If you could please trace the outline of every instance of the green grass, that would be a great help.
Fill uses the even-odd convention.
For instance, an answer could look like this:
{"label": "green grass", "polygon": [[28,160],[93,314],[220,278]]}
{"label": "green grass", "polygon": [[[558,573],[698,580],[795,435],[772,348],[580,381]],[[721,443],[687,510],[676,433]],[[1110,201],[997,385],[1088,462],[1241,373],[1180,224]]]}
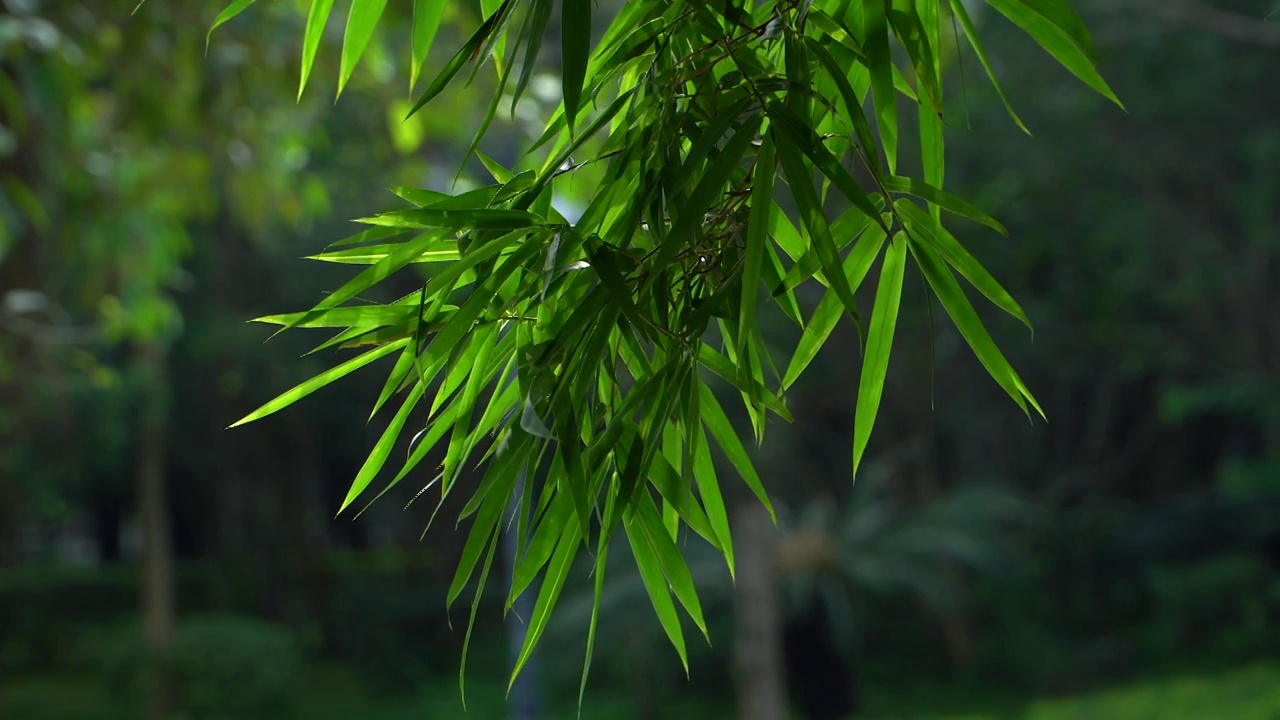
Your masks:
{"label": "green grass", "polygon": [[[873,720],[1280,720],[1280,662],[1263,662],[1209,675],[1175,675],[1069,697],[1035,701],[1016,709],[1014,703],[1000,703],[1002,709],[988,713],[952,714],[909,710],[917,701],[907,697],[900,698],[902,709],[895,715],[880,715]],[[455,678],[435,679],[412,692],[389,695],[372,692],[352,673],[341,667],[311,667],[298,679],[296,720],[420,720],[427,718],[505,719],[505,685],[492,678],[469,675],[466,712],[462,707]],[[90,676],[55,676],[8,678],[0,685],[0,716],[6,720],[133,720],[144,715],[135,703],[109,693],[100,680]],[[630,720],[635,717],[627,697],[600,693],[588,696],[581,717],[585,720]],[[663,715],[674,720],[727,720],[734,715],[728,709],[688,706],[664,709]],[[546,708],[544,718],[577,720],[576,707],[572,704]]]}

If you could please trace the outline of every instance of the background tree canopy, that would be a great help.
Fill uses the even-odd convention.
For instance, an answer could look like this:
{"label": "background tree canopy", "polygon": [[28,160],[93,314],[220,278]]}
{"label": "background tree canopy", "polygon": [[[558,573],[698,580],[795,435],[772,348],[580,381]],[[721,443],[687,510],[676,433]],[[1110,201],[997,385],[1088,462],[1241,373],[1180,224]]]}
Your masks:
{"label": "background tree canopy", "polygon": [[[1127,110],[1082,82],[988,2],[965,4],[1001,88],[993,87],[961,24],[948,19],[939,34],[947,190],[1000,220],[1012,239],[943,211],[946,228],[1017,300],[1037,334],[964,287],[990,334],[1053,421],[1031,423],[1008,403],[920,273],[908,245],[897,322],[873,435],[851,483],[858,388],[886,245],[853,293],[862,325],[851,322],[822,265],[791,288],[802,320],[831,305],[836,323],[801,375],[784,382],[804,333],[763,280],[756,317],[764,379],[795,422],[769,411],[764,442],[755,442],[749,399],[715,368],[702,372],[776,511],[776,524],[715,440],[704,436],[733,534],[733,577],[722,549],[677,522],[676,545],[697,593],[710,642],[672,598],[686,643],[687,675],[657,614],[624,528],[609,545],[607,573],[596,601],[597,513],[536,649],[505,696],[546,570],[508,607],[513,572],[532,544],[507,512],[472,631],[442,611],[476,516],[451,523],[482,482],[493,438],[482,438],[442,505],[438,486],[412,501],[448,458],[451,426],[397,487],[385,487],[412,451],[441,383],[429,384],[367,492],[335,517],[366,457],[395,417],[408,386],[369,417],[396,359],[392,356],[244,429],[225,429],[264,400],[376,345],[308,353],[325,338],[292,329],[261,346],[280,324],[245,324],[246,318],[309,308],[369,265],[298,260],[397,202],[385,186],[423,188],[453,197],[494,183],[488,159],[514,172],[541,170],[556,137],[525,157],[563,103],[560,5],[554,6],[524,95],[492,116],[478,155],[463,162],[500,78],[489,55],[406,120],[419,94],[497,6],[476,0],[447,4],[413,92],[412,3],[389,3],[335,104],[351,3],[333,3],[304,93],[298,95],[311,1],[257,3],[208,34],[223,5],[127,0],[0,0],[0,659],[0,716],[76,720],[156,718],[404,718],[461,716],[457,661],[468,636],[467,716],[482,718],[572,717],[580,700],[585,629],[597,618],[583,717],[624,720],[792,716],[1011,720],[1271,717],[1280,712],[1280,371],[1278,193],[1280,87],[1272,81],[1280,33],[1274,0],[1076,0],[1107,80]],[[604,184],[609,124],[572,156],[575,169],[553,179],[550,206],[576,223]],[[411,263],[347,303],[411,303],[445,263]],[[918,103],[898,89],[898,175],[924,179]],[[779,161],[771,232],[811,235]],[[866,218],[815,168],[813,189],[830,221]],[[918,87],[908,50],[895,36],[888,43],[906,89]],[[841,163],[869,196],[880,192],[862,160],[845,151]],[[623,3],[592,3],[594,48]],[[535,512],[555,449],[526,473]],[[583,96],[579,134],[616,95]],[[707,341],[725,358],[736,352],[710,317]],[[810,110],[844,101],[829,77]],[[866,118],[876,143],[882,143],[870,80]],[[479,392],[474,422],[488,406],[496,382]],[[772,251],[786,271],[798,264],[771,238]],[[1034,138],[1010,118],[1003,92]],[[522,48],[507,90],[525,70]],[[444,304],[466,306],[465,287]],[[149,682],[166,666],[171,684]]]}

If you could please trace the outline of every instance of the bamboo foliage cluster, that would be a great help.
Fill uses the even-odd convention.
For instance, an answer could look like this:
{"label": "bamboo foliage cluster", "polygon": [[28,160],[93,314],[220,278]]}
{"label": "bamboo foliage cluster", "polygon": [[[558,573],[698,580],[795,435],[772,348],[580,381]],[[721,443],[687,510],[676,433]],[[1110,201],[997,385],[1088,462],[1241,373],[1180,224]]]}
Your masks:
{"label": "bamboo foliage cluster", "polygon": [[[368,229],[331,245],[313,259],[358,266],[348,282],[306,311],[259,319],[285,329],[327,328],[337,332],[317,348],[355,348],[360,353],[268,403],[236,424],[258,420],[383,357],[395,360],[372,410],[395,412],[352,484],[342,509],[405,481],[432,451],[443,452],[443,465],[425,488],[442,502],[456,491],[470,494],[459,519],[471,518],[469,534],[448,598],[451,605],[475,578],[471,624],[503,532],[516,532],[520,548],[506,605],[542,579],[515,674],[537,644],[579,550],[593,558],[597,608],[589,624],[583,683],[590,665],[610,539],[620,532],[629,544],[655,613],[687,669],[681,610],[705,637],[704,613],[676,539],[684,526],[721,551],[732,573],[734,554],[716,454],[767,507],[770,502],[744,443],[709,382],[724,382],[739,393],[759,443],[769,414],[790,419],[785,396],[842,319],[855,324],[864,345],[852,447],[855,474],[867,449],[888,366],[907,266],[911,263],[992,378],[1028,414],[1042,410],[986,330],[960,280],[1029,326],[1021,307],[946,227],[956,217],[1004,232],[999,222],[944,189],[944,154],[943,37],[965,42],[1000,89],[963,0],[628,0],[598,39],[592,36],[593,0],[482,0],[483,21],[416,99],[416,113],[462,76],[492,59],[499,85],[468,154],[483,161],[493,183],[461,194],[398,187],[403,206],[359,221]],[[478,147],[492,118],[525,92],[545,37],[559,27],[563,101],[516,167],[502,167]],[[1081,80],[1118,103],[1096,70],[1096,53],[1083,24],[1065,0],[986,0]],[[381,19],[387,0],[352,0],[338,77],[340,93]],[[756,321],[764,302],[774,303],[802,332],[784,367],[776,364]],[[414,0],[411,46],[415,84],[439,27],[446,0]],[[550,203],[555,188],[589,165],[602,176],[581,216],[570,223]],[[360,294],[412,264],[425,271],[422,289],[387,305],[358,301]],[[334,0],[310,0],[299,93],[306,86]],[[908,106],[918,113],[921,176],[899,173],[900,111]],[[816,310],[803,312],[794,290],[811,279],[826,288]],[[860,312],[854,296],[879,262],[870,314]],[[411,437],[406,461],[388,468],[400,437]],[[220,25],[253,3],[237,0],[216,19]],[[483,469],[478,485],[459,481],[467,468]],[[778,202],[790,197],[795,219]]]}

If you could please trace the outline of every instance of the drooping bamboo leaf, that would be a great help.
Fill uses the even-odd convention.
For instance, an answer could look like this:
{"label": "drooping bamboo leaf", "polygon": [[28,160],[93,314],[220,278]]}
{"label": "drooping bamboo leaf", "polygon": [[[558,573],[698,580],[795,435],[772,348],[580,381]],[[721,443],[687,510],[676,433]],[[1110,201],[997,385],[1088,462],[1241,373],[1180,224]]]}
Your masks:
{"label": "drooping bamboo leaf", "polygon": [[[783,389],[789,388],[813,360],[830,335],[842,314],[842,304],[835,292],[828,290],[804,327],[802,335],[782,380]],[[860,284],[879,253],[886,236],[883,230],[878,227],[872,227],[863,234],[844,263],[845,272],[852,286]]]}
{"label": "drooping bamboo leaf", "polygon": [[1008,232],[1004,225],[967,202],[925,182],[913,178],[901,177],[892,177],[884,179],[884,186],[890,192],[909,194],[935,204],[947,211],[986,226],[1007,237]]}
{"label": "drooping bamboo leaf", "polygon": [[206,40],[206,53],[210,43],[213,32],[219,27],[237,16],[257,0],[234,0],[218,14],[207,33]]}
{"label": "drooping bamboo leaf", "polygon": [[413,11],[413,21],[411,45],[410,92],[416,87],[417,81],[436,37],[447,4],[447,0],[414,0]]}
{"label": "drooping bamboo leaf", "polygon": [[666,581],[663,577],[655,552],[639,533],[634,520],[628,521],[624,519],[623,526],[642,580],[659,621],[688,674],[688,657],[682,627]]}
{"label": "drooping bamboo leaf", "polygon": [[702,419],[708,431],[751,490],[767,509],[776,523],[776,516],[768,496],[740,439],[708,385],[700,384],[698,389],[700,394],[699,399]]}
{"label": "drooping bamboo leaf", "polygon": [[900,304],[907,250],[907,238],[899,231],[889,243],[882,266],[868,333],[867,346],[861,373],[855,413],[853,452],[853,474],[855,478],[867,446],[881,401]]}
{"label": "drooping bamboo leaf", "polygon": [[335,0],[312,0],[308,14],[304,38],[300,79],[297,96],[300,100],[311,73],[321,40]]}
{"label": "drooping bamboo leaf", "polygon": [[377,442],[359,471],[339,509],[339,513],[345,510],[368,486],[384,465],[410,414],[425,392],[425,386],[421,383],[416,383],[401,407]]}
{"label": "drooping bamboo leaf", "polygon": [[666,531],[651,496],[646,493],[635,506],[635,528],[638,535],[644,539],[655,558],[674,594],[709,643],[709,635],[691,574],[675,543]]}
{"label": "drooping bamboo leaf", "polygon": [[339,71],[337,97],[340,97],[351,75],[372,38],[377,25],[386,6],[388,0],[352,0],[345,33]]}
{"label": "drooping bamboo leaf", "polygon": [[563,99],[567,121],[571,130],[574,126],[580,105],[583,87],[590,52],[592,5],[592,0],[561,0],[561,26],[562,48],[561,54]]}
{"label": "drooping bamboo leaf", "polygon": [[550,562],[529,622],[523,644],[517,657],[508,685],[508,690],[512,686],[546,628],[552,610],[559,596],[567,577],[581,540],[579,524],[566,522],[563,527],[563,533]]}
{"label": "drooping bamboo leaf", "polygon": [[807,228],[824,272],[834,291],[855,324],[859,323],[859,316],[855,300],[847,279],[840,270],[839,255],[824,214],[812,185],[812,177],[798,149],[784,132],[775,136],[779,158],[796,203]]}
{"label": "drooping bamboo leaf", "polygon": [[978,35],[977,30],[964,4],[964,0],[950,0],[950,7],[969,44],[983,67],[998,97],[1015,124],[1027,134],[1031,135],[1030,131],[1015,111],[1005,94],[983,45]]}
{"label": "drooping bamboo leaf", "polygon": [[992,302],[1033,330],[1031,323],[1018,303],[960,243],[952,234],[936,224],[935,220],[927,216],[909,201],[901,200],[894,204],[906,217],[907,225],[910,231],[916,233],[929,245],[941,254],[943,258]]}
{"label": "drooping bamboo leaf", "polygon": [[1044,418],[1044,413],[1030,392],[991,338],[953,275],[943,264],[937,253],[931,248],[913,240],[909,246],[926,280],[966,341],[991,376],[1027,414],[1028,403]]}
{"label": "drooping bamboo leaf", "polygon": [[[1037,11],[1025,0],[986,0],[990,5],[1028,34],[1070,72],[1090,87],[1123,109],[1124,106],[1098,72],[1090,55],[1068,31]],[[1046,4],[1049,0],[1037,0]]]}
{"label": "drooping bamboo leaf", "polygon": [[412,116],[445,89],[458,73],[466,62],[476,59],[482,47],[505,20],[514,0],[506,0],[499,9],[482,24],[467,42],[460,48],[413,105],[406,116]]}
{"label": "drooping bamboo leaf", "polygon": [[765,255],[768,251],[770,218],[775,206],[774,190],[775,155],[771,139],[766,138],[756,158],[752,182],[751,201],[742,278],[742,290],[738,323],[741,333],[736,350],[740,358],[744,355],[748,333],[754,329]]}
{"label": "drooping bamboo leaf", "polygon": [[891,0],[867,0],[863,5],[865,15],[864,20],[866,31],[865,49],[868,57],[872,91],[882,146],[890,173],[896,174],[898,126],[897,119],[896,95],[894,91],[894,67],[889,42],[889,27],[887,14]]}

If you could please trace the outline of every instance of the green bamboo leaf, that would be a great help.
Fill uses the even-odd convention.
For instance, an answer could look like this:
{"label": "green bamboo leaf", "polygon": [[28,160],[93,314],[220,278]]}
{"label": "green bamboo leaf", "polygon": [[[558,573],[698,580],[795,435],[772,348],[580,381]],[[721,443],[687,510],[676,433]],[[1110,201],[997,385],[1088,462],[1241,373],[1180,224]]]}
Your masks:
{"label": "green bamboo leaf", "polygon": [[[692,239],[705,222],[705,214],[715,200],[723,194],[724,187],[739,164],[756,134],[761,119],[757,115],[736,131],[725,144],[720,154],[710,163],[685,204],[666,237],[661,241],[651,266],[660,268],[667,267],[675,258],[677,254],[688,247]],[[662,274],[651,273],[641,287],[639,295],[643,296]]]}
{"label": "green bamboo leaf", "polygon": [[[829,337],[842,313],[842,303],[833,291],[827,290],[805,327],[782,381],[782,389],[790,388],[808,366]],[[845,260],[843,268],[851,286],[856,287],[860,284],[878,255],[886,237],[884,231],[878,227],[872,227],[864,233]]]}
{"label": "green bamboo leaf", "polygon": [[[924,26],[918,13],[916,0],[891,0],[888,17],[892,29],[906,51],[914,69],[918,87],[922,89],[934,112],[938,114],[942,113],[940,79],[937,73],[936,53],[939,48],[936,44],[931,47]],[[918,104],[925,105],[922,99]]]}
{"label": "green bamboo leaf", "polygon": [[331,243],[326,246],[326,250],[335,248],[346,247],[393,238],[406,234],[406,230],[402,228],[372,227],[348,237]]}
{"label": "green bamboo leaf", "polygon": [[963,0],[949,0],[953,15],[957,20],[967,40],[984,69],[1001,102],[1016,125],[1028,135],[1032,135],[1030,131],[1017,114],[1005,94],[978,34],[977,29],[968,13]]}
{"label": "green bamboo leaf", "polygon": [[309,313],[295,313],[265,316],[252,320],[252,322],[306,328],[331,327],[356,327],[373,328],[399,324],[417,316],[418,309],[410,305],[365,305],[334,308],[308,317]]}
{"label": "green bamboo leaf", "polygon": [[[763,383],[754,378],[743,378],[731,360],[718,352],[708,344],[702,343],[698,350],[698,361],[705,367],[733,384],[742,392],[748,394],[754,393],[758,395],[765,406],[787,422],[794,422],[794,419],[781,398],[764,387]],[[750,383],[754,387],[747,387]]]}
{"label": "green bamboo leaf", "polygon": [[1017,302],[961,244],[956,238],[909,201],[901,200],[894,204],[906,217],[906,227],[941,254],[943,258],[994,304],[1020,321],[1034,332],[1031,323]]}
{"label": "green bamboo leaf", "polygon": [[[602,600],[604,576],[606,567],[608,547],[608,536],[602,532],[598,540],[594,573],[594,581],[591,619],[589,623],[585,656],[578,697],[579,714],[580,716],[594,650],[596,632]],[[610,508],[607,503],[604,515],[608,516]]]}
{"label": "green bamboo leaf", "polygon": [[887,14],[891,0],[867,0],[863,5],[866,38],[864,47],[868,58],[874,106],[877,112],[877,121],[880,131],[881,143],[890,173],[896,174],[898,126],[897,119],[897,99],[894,89],[894,66],[890,50],[888,18]]}
{"label": "green bamboo leaf", "polygon": [[297,96],[300,100],[311,73],[323,34],[335,0],[312,0],[309,11],[304,35],[301,72]]}
{"label": "green bamboo leaf", "polygon": [[[735,563],[728,516],[705,433],[695,416],[690,426],[697,428],[690,441],[693,445],[693,475],[709,524],[717,538],[719,547],[724,554],[731,578],[735,577]],[[696,400],[698,391],[694,390],[690,393]]]}
{"label": "green bamboo leaf", "polygon": [[856,325],[860,323],[855,299],[847,279],[840,270],[840,258],[823,211],[812,185],[812,178],[799,150],[792,144],[786,132],[774,135],[780,160],[798,210],[809,232],[813,248],[817,254],[827,279]]}
{"label": "green bamboo leaf", "polygon": [[339,515],[366,489],[384,465],[401,433],[410,413],[421,399],[425,391],[425,385],[419,381],[410,392],[399,410],[381,436],[360,469],[339,509]]}
{"label": "green bamboo leaf", "polygon": [[566,525],[572,524],[573,505],[570,496],[566,493],[556,492],[551,496],[547,510],[538,524],[522,555],[518,560],[514,569],[506,606],[508,610],[517,598],[525,591],[550,559],[563,533]]}
{"label": "green bamboo leaf", "polygon": [[595,498],[589,486],[590,482],[582,460],[580,420],[572,402],[560,402],[556,415],[557,425],[564,430],[559,436],[556,449],[565,469],[560,486],[562,492],[566,492],[572,499],[575,513],[580,524],[581,537],[589,538],[591,515],[591,510],[595,504]]}
{"label": "green bamboo leaf", "polygon": [[892,193],[909,194],[935,204],[947,211],[986,226],[1008,237],[1008,230],[998,221],[967,202],[921,180],[905,177],[891,177],[884,180],[885,189]]}
{"label": "green bamboo leaf", "polygon": [[1081,47],[1070,33],[1028,5],[1027,0],[986,0],[989,4],[1029,35],[1069,71],[1087,85],[1123,109],[1123,105],[1097,71],[1093,61],[1086,50]]}
{"label": "green bamboo leaf", "polygon": [[274,413],[362,367],[403,347],[408,344],[410,339],[406,338],[376,348],[315,376],[280,395],[230,426],[235,427],[255,421]]}
{"label": "green bamboo leaf", "polygon": [[692,576],[678,548],[666,530],[651,495],[644,493],[635,507],[633,516],[637,532],[648,545],[674,594],[709,643],[710,640]]}
{"label": "green bamboo leaf", "polygon": [[946,267],[933,249],[909,237],[911,241],[909,246],[926,280],[966,341],[990,375],[1028,415],[1028,402],[1043,419],[1044,413],[1030,392],[991,338],[954,276]]}
{"label": "green bamboo leaf", "polygon": [[213,22],[206,36],[206,53],[211,41],[211,36],[216,29],[241,13],[257,0],[235,0],[220,12]]}
{"label": "green bamboo leaf", "polygon": [[466,462],[470,451],[467,441],[470,433],[470,424],[481,389],[489,383],[493,376],[485,371],[491,363],[491,358],[497,349],[498,343],[494,341],[497,334],[497,325],[489,324],[470,331],[470,340],[467,353],[459,356],[456,362],[468,369],[459,401],[463,410],[461,417],[454,423],[444,462],[447,477],[460,471]]}
{"label": "green bamboo leaf", "polygon": [[491,469],[486,474],[486,479],[492,474],[497,482],[496,490],[487,495],[474,519],[447,594],[446,606],[450,608],[470,580],[484,547],[495,537],[495,531],[500,528],[499,522],[507,506],[507,500],[518,478],[518,472],[496,467]]}
{"label": "green bamboo leaf", "polygon": [[[410,264],[414,258],[438,241],[438,236],[427,233],[403,244],[386,257],[363,270],[337,290],[327,296],[295,322],[302,323],[318,316],[324,311],[346,302],[373,285]],[[465,265],[465,261],[449,265],[450,271]]]}
{"label": "green bamboo leaf", "polygon": [[379,226],[406,228],[442,228],[451,230],[472,229],[497,230],[511,230],[529,227],[543,223],[541,217],[525,211],[493,208],[473,209],[442,209],[428,207],[405,210],[392,211],[369,217],[357,219],[355,222]]}
{"label": "green bamboo leaf", "polygon": [[[361,265],[371,265],[386,259],[400,244],[381,244],[342,249],[304,257],[307,259],[338,264]],[[411,260],[411,264],[418,264],[456,261],[461,257],[455,240],[440,240],[438,247],[425,249]]]}
{"label": "green bamboo leaf", "polygon": [[579,110],[590,51],[592,10],[592,0],[561,0],[562,72],[563,102],[570,130],[572,130]]}
{"label": "green bamboo leaf", "polygon": [[490,16],[461,48],[455,54],[411,108],[406,116],[411,116],[442,92],[456,76],[466,62],[476,59],[480,55],[483,45],[504,21],[512,6],[513,0],[506,0],[496,13]]}
{"label": "green bamboo leaf", "polygon": [[[932,48],[929,59],[929,72],[938,79],[937,94],[934,104],[916,103],[920,135],[922,168],[925,182],[939,188],[943,186],[945,175],[944,131],[940,108],[942,104],[941,35],[941,17],[939,3],[943,0],[920,0],[916,8],[926,47]],[[941,208],[935,204],[930,206],[930,212],[941,226]]]}
{"label": "green bamboo leaf", "polygon": [[540,50],[552,13],[554,0],[533,0],[533,5],[529,11],[529,29],[528,38],[525,47],[521,71],[512,98],[512,115],[514,115],[517,102],[523,95],[532,76]]}
{"label": "green bamboo leaf", "polygon": [[[499,76],[505,76],[510,69],[505,62],[506,31],[495,34],[489,45],[489,54],[494,62]],[[496,13],[504,0],[481,0],[481,6],[482,16],[487,17]]]}
{"label": "green bamboo leaf", "polygon": [[1084,22],[1067,1],[1063,0],[1022,0],[1024,4],[1043,16],[1068,35],[1093,63],[1097,64],[1097,52],[1090,34]]}
{"label": "green bamboo leaf", "polygon": [[372,37],[388,0],[352,0],[345,33],[340,63],[337,96],[340,97],[345,86]]}
{"label": "green bamboo leaf", "polygon": [[[483,152],[477,149],[476,155],[486,169],[496,181],[503,184],[503,187],[515,178],[515,174],[511,171]],[[502,188],[498,190],[501,192]]]}
{"label": "green bamboo leaf", "polygon": [[658,619],[688,674],[688,660],[683,632],[675,606],[654,551],[639,531],[634,520],[624,519],[623,526],[642,580]]}
{"label": "green bamboo leaf", "polygon": [[813,52],[835,83],[845,105],[848,118],[852,124],[860,147],[862,156],[873,176],[882,177],[884,173],[882,168],[877,144],[874,139],[869,123],[863,111],[863,101],[848,80],[848,69],[840,66],[838,62],[822,43],[816,39],[807,38]]}
{"label": "green bamboo leaf", "polygon": [[414,0],[411,51],[412,60],[410,68],[410,92],[414,88],[436,37],[447,4],[446,0]]}
{"label": "green bamboo leaf", "polygon": [[[818,168],[856,208],[877,223],[883,223],[873,198],[865,192],[835,156],[825,147],[812,128],[783,105],[771,100],[767,105],[770,119],[774,122],[773,128],[779,130],[815,164]],[[786,158],[780,154],[785,166]]]}
{"label": "green bamboo leaf", "polygon": [[785,276],[786,272],[778,255],[771,244],[766,246],[766,260],[762,273],[762,278],[766,288],[770,290],[771,297],[788,318],[798,326],[803,327],[803,320],[798,301],[792,289],[784,287]]}
{"label": "green bamboo leaf", "polygon": [[483,567],[479,575],[476,591],[473,597],[461,655],[459,671],[459,688],[464,712],[466,707],[465,684],[465,673],[468,654],[476,619],[486,583],[489,576],[496,550],[499,544],[496,537],[489,542]]}
{"label": "green bamboo leaf", "polygon": [[397,360],[370,412],[369,419],[373,418],[390,397],[403,387],[414,365],[417,350],[410,344],[404,348]]}
{"label": "green bamboo leaf", "polygon": [[649,338],[653,337],[651,320],[644,318],[635,303],[632,289],[623,276],[613,256],[613,246],[598,241],[598,238],[592,238],[594,247],[590,250],[590,266],[613,301],[623,315],[631,324],[633,330]]}
{"label": "green bamboo leaf", "polygon": [[890,242],[882,266],[868,334],[867,346],[860,379],[855,415],[853,454],[853,474],[855,478],[869,440],[881,400],[900,304],[908,242],[902,232],[898,232]]}
{"label": "green bamboo leaf", "polygon": [[747,333],[756,328],[755,318],[758,305],[761,280],[771,224],[771,215],[774,210],[774,178],[776,158],[772,140],[766,137],[757,155],[752,184],[742,279],[742,290],[738,323],[741,332],[736,349],[739,358],[744,356]]}
{"label": "green bamboo leaf", "polygon": [[[674,542],[681,519],[692,530],[719,550],[719,538],[712,529],[705,512],[693,496],[687,483],[678,468],[681,461],[682,444],[678,435],[664,438],[664,452],[654,456],[649,475],[650,482],[659,492],[664,502],[664,513],[659,522],[664,525],[668,538]],[[669,436],[678,431],[676,423],[671,422],[664,429],[664,436]],[[675,440],[676,444],[668,450],[666,440]]]}
{"label": "green bamboo leaf", "polygon": [[776,517],[770,500],[737,433],[733,428],[718,401],[709,387],[704,383],[699,383],[699,405],[704,425],[728,459],[751,490],[766,508],[776,523]]}
{"label": "green bamboo leaf", "polygon": [[549,564],[534,609],[530,618],[523,644],[518,656],[508,684],[508,691],[524,667],[546,628],[551,613],[564,585],[581,540],[580,528],[576,523],[566,522],[556,551]]}

